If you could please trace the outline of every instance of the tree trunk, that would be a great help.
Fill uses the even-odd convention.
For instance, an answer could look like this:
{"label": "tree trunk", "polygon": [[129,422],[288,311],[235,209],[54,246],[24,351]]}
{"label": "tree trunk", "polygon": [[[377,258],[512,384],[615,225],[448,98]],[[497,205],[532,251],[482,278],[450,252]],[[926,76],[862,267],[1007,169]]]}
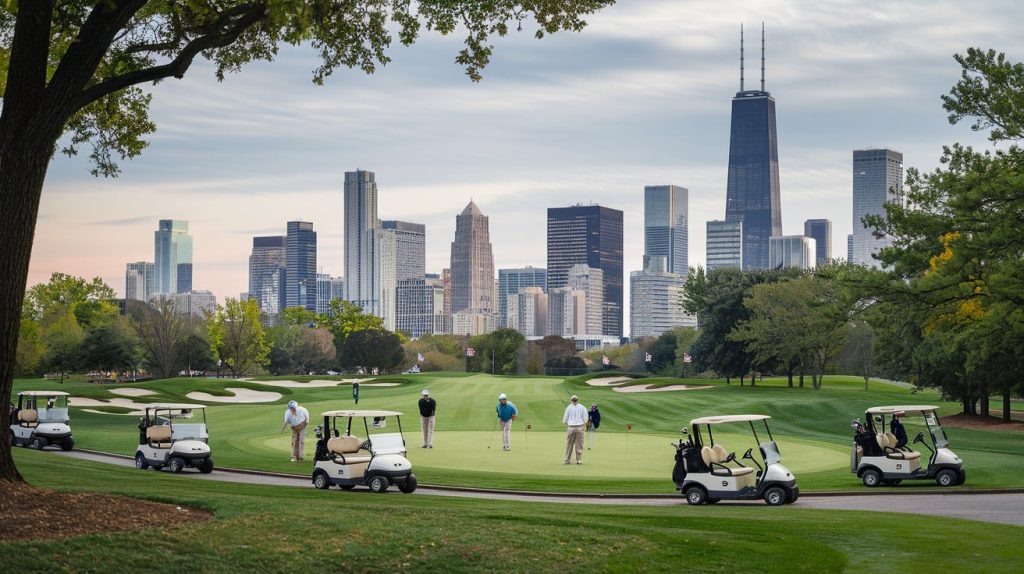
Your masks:
{"label": "tree trunk", "polygon": [[0,260],[0,401],[0,481],[19,482],[24,481],[13,462],[10,444],[10,413],[7,407],[11,396],[22,305],[26,287],[28,270],[41,194],[52,148],[41,149],[31,146],[25,146],[19,137],[3,140],[11,142],[0,149],[0,244],[4,252]]}
{"label": "tree trunk", "polygon": [[799,388],[804,388],[804,380],[805,374],[803,366],[801,365],[799,373]]}
{"label": "tree trunk", "polygon": [[1009,382],[1002,385],[1002,402],[1003,408],[1002,419],[1003,423],[1009,423],[1012,421],[1011,416],[1011,391]]}
{"label": "tree trunk", "polygon": [[793,380],[794,369],[790,368],[787,371],[788,384],[788,388],[793,388],[794,385]]}
{"label": "tree trunk", "polygon": [[990,400],[989,391],[987,386],[982,387],[982,391],[980,399],[981,405],[981,415],[985,417],[990,417]]}

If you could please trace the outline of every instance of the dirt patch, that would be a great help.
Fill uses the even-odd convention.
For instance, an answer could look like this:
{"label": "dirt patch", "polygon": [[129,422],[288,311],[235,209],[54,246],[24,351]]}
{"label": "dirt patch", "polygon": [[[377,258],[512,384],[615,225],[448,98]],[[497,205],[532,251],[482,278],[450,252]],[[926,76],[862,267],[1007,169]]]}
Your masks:
{"label": "dirt patch", "polygon": [[941,417],[942,425],[947,427],[994,431],[1009,431],[1024,432],[1024,421],[1013,421],[1009,423],[1004,423],[1001,418],[990,416],[988,417],[963,413],[954,415]]}
{"label": "dirt patch", "polygon": [[214,515],[207,511],[167,504],[151,502],[127,497],[92,493],[70,493],[53,491],[22,484],[0,481],[0,523],[6,526],[0,529],[0,541],[27,540],[50,540],[121,531],[152,529],[163,529],[210,520]]}

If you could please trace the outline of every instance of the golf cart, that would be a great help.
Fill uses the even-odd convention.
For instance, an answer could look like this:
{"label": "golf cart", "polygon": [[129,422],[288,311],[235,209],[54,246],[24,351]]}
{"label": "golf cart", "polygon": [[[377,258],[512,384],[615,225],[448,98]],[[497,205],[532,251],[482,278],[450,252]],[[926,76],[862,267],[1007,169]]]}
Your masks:
{"label": "golf cart", "polygon": [[[925,405],[881,406],[867,409],[861,440],[855,440],[851,454],[851,470],[868,487],[897,485],[904,480],[934,480],[940,487],[960,485],[966,480],[961,458],[948,448],[949,444],[945,432],[939,422],[937,411],[938,407]],[[911,444],[922,444],[931,451],[925,469],[921,464],[922,453],[909,446],[897,447],[897,439],[886,427],[894,416],[907,416],[906,429],[908,433],[918,430]],[[859,421],[854,421],[854,427],[858,426]]]}
{"label": "golf cart", "polygon": [[11,446],[20,445],[40,450],[49,445],[59,446],[66,451],[73,450],[74,442],[69,424],[68,393],[57,391],[24,391],[18,394],[18,402],[16,410],[12,413],[10,429],[11,433]]}
{"label": "golf cart", "polygon": [[166,466],[172,472],[180,472],[187,466],[193,467],[204,473],[209,473],[215,468],[208,442],[208,432],[205,412],[206,406],[197,404],[153,404],[144,407],[144,413],[139,425],[139,445],[135,458],[135,465],[139,470],[151,467],[158,470]]}
{"label": "golf cart", "polygon": [[[781,457],[778,447],[771,434],[767,421],[771,417],[764,415],[725,415],[699,418],[692,420],[690,438],[672,444],[676,447],[675,464],[672,477],[677,489],[684,494],[689,504],[716,503],[723,499],[751,500],[760,498],[772,506],[795,502],[799,495],[799,489],[792,473],[780,463]],[[752,448],[748,448],[741,458],[752,462],[757,468],[746,466],[721,444],[715,442],[713,428],[725,423],[748,423],[755,442],[758,446],[763,466],[754,457]],[[754,424],[762,420],[768,441],[761,443]],[[688,435],[685,427],[681,432]]]}
{"label": "golf cart", "polygon": [[[375,493],[383,493],[394,482],[402,493],[411,493],[417,488],[417,481],[410,462],[405,456],[407,451],[401,428],[399,412],[366,410],[341,410],[322,413],[324,424],[315,426],[316,442],[315,464],[312,475],[313,485],[320,489],[326,489],[335,484],[346,491],[358,485],[366,485]],[[393,419],[397,427],[397,432],[378,432],[386,427],[388,419]],[[361,429],[364,433],[365,439],[355,436]],[[377,429],[376,435],[371,433],[371,429]]]}

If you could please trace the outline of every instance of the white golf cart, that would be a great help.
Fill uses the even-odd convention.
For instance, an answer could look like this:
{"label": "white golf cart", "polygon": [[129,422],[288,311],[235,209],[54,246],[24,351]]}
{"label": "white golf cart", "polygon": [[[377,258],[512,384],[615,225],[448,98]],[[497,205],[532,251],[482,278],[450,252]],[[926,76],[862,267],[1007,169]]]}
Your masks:
{"label": "white golf cart", "polygon": [[66,451],[73,450],[74,442],[69,424],[68,393],[57,391],[24,391],[18,394],[18,405],[11,418],[11,446],[21,445],[40,450],[49,445],[59,446]]}
{"label": "white golf cart", "polygon": [[[411,493],[417,488],[417,481],[410,462],[405,456],[407,451],[401,428],[400,417],[401,413],[392,411],[358,410],[340,410],[323,412],[324,423],[315,427],[317,441],[312,481],[317,488],[326,489],[333,485],[348,490],[358,485],[366,485],[375,493],[385,492],[393,482],[402,493]],[[379,432],[387,426],[388,419],[393,419],[398,432]],[[356,435],[361,429],[364,433],[365,439]],[[378,432],[371,433],[372,428]]]}
{"label": "white golf cart", "polygon": [[[963,484],[966,476],[960,458],[948,448],[949,444],[936,412],[938,407],[926,405],[909,405],[905,406],[880,406],[866,409],[864,426],[865,433],[855,440],[851,454],[851,469],[866,486],[894,486],[905,480],[934,480],[940,486],[945,487]],[[897,446],[897,437],[886,428],[895,413],[900,413],[908,436],[914,436],[911,444],[922,444],[931,451],[926,467],[922,468],[921,462],[922,454],[909,446]]]}
{"label": "white golf cart", "polygon": [[[716,503],[723,499],[751,500],[760,498],[772,506],[795,502],[799,495],[799,489],[792,473],[780,463],[781,457],[778,447],[772,436],[767,422],[770,417],[765,415],[727,415],[697,418],[691,421],[691,432],[688,440],[672,443],[676,450],[673,478],[677,489],[684,494],[689,504]],[[713,428],[726,423],[747,423],[758,447],[763,464],[757,462],[752,453],[753,448],[748,448],[741,458],[752,462],[757,468],[744,465],[735,455],[714,439]],[[761,443],[754,422],[763,422],[768,441]],[[685,427],[681,432],[688,435]]]}
{"label": "white golf cart", "polygon": [[197,404],[153,404],[144,407],[144,415],[139,424],[139,445],[135,458],[135,466],[139,469],[146,469],[152,467],[158,470],[165,467],[174,472],[180,472],[188,466],[198,469],[201,473],[209,473],[215,468],[208,442],[208,432],[205,412],[206,406]]}

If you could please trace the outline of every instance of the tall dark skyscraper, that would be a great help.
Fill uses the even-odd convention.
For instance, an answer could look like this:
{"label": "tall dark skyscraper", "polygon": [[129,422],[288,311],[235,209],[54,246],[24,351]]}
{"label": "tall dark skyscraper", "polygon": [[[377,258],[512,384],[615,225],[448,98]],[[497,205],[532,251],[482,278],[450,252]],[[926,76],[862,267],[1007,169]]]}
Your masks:
{"label": "tall dark skyscraper", "polygon": [[284,306],[286,271],[286,236],[264,236],[262,237],[253,237],[252,252],[249,258],[249,298],[257,301],[261,311],[269,315],[277,315]]}
{"label": "tall dark skyscraper", "polygon": [[547,222],[547,279],[549,292],[567,285],[569,269],[578,263],[603,270],[604,292],[602,326],[602,334],[621,337],[623,330],[623,211],[595,205],[587,206],[577,205],[563,208],[549,208]]}
{"label": "tall dark skyscraper", "polygon": [[287,223],[287,233],[285,243],[286,254],[285,258],[286,268],[286,290],[285,295],[286,307],[303,307],[308,310],[315,312],[317,308],[316,303],[317,287],[316,278],[316,259],[317,235],[311,222],[291,221]]}
{"label": "tall dark skyscraper", "polygon": [[769,265],[769,238],[782,235],[775,99],[765,90],[764,69],[764,30],[762,26],[761,90],[745,90],[743,71],[743,34],[741,26],[741,49],[740,90],[732,100],[731,128],[727,188],[726,222],[742,222],[743,237],[742,254],[742,269],[766,269]]}
{"label": "tall dark skyscraper", "polygon": [[831,242],[832,228],[831,221],[827,219],[810,219],[805,221],[804,226],[804,236],[815,239],[816,243],[816,258],[815,266],[819,268],[832,258],[831,247]]}

